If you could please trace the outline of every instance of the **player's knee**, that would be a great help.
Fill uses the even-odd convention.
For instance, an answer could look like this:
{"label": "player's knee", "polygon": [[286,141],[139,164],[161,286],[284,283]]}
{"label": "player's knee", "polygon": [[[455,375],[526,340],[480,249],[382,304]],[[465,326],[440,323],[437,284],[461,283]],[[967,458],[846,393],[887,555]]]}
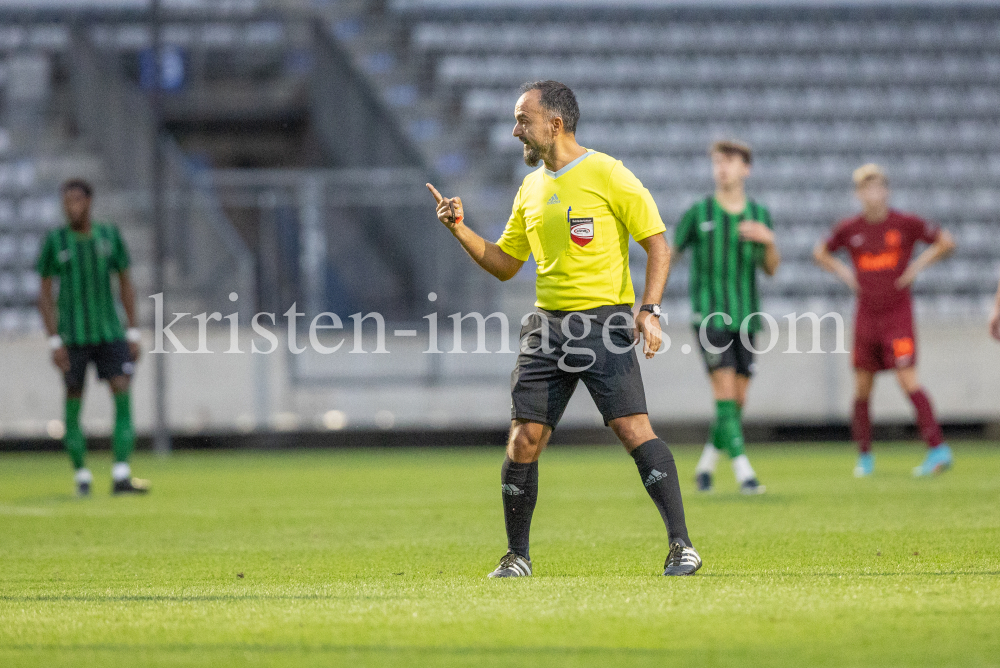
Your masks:
{"label": "player's knee", "polygon": [[117,394],[128,391],[130,387],[130,378],[127,376],[117,376],[109,379],[109,384],[113,392]]}
{"label": "player's knee", "polygon": [[508,445],[508,450],[507,455],[512,461],[520,463],[530,463],[536,461],[539,457],[541,448],[540,444],[527,441],[513,440]]}
{"label": "player's knee", "polygon": [[617,436],[627,451],[631,451],[643,443],[656,438],[656,436],[646,415],[636,415],[611,421],[610,425]]}
{"label": "player's knee", "polygon": [[919,381],[915,375],[907,374],[898,374],[898,381],[902,389],[909,394],[916,392],[922,388]]}
{"label": "player's knee", "polygon": [[532,425],[518,425],[513,428],[508,444],[508,457],[514,462],[531,462],[536,460],[542,448],[544,433],[542,428],[532,428]]}
{"label": "player's knee", "polygon": [[855,384],[855,400],[860,401],[869,401],[874,385],[874,378],[863,376],[857,378]]}
{"label": "player's knee", "polygon": [[712,372],[711,380],[714,397],[716,401],[736,400],[739,395],[734,373],[732,368],[722,368]]}

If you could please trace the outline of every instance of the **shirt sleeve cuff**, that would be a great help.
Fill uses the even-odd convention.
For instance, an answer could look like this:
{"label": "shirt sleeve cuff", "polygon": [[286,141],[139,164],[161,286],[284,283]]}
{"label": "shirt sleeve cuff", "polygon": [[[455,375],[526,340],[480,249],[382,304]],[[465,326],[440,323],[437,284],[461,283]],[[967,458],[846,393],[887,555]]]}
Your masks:
{"label": "shirt sleeve cuff", "polygon": [[633,238],[637,241],[643,240],[656,234],[660,234],[665,233],[666,229],[664,225],[659,225],[659,226],[652,228],[633,234]]}
{"label": "shirt sleeve cuff", "polygon": [[522,255],[511,248],[501,240],[497,242],[497,246],[506,254],[524,263],[530,256],[530,249]]}

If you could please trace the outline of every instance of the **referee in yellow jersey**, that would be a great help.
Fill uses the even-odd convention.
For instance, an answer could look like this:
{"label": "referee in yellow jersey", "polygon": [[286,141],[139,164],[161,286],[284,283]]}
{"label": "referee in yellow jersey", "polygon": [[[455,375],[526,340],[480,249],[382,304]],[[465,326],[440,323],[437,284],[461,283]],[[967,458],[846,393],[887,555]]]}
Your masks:
{"label": "referee in yellow jersey", "polygon": [[[512,423],[501,478],[508,550],[490,577],[530,576],[529,530],[538,490],[538,459],[580,379],[585,384],[603,417],[635,460],[643,483],[665,522],[670,542],[663,575],[689,575],[703,564],[688,535],[676,467],[670,449],[651,429],[635,346],[641,337],[647,359],[661,349],[660,304],[669,269],[670,252],[662,233],[666,230],[648,189],[617,159],[579,146],[574,136],[580,111],[573,91],[553,80],[525,84],[515,107],[514,135],[524,143],[524,160],[531,167],[542,165],[523,180],[503,235],[496,244],[485,240],[465,225],[461,198],[444,198],[431,184],[427,184],[437,202],[437,216],[481,267],[504,282],[514,276],[532,254],[537,265],[536,310],[524,322],[520,336],[520,352],[512,377]],[[630,235],[644,248],[648,257],[644,296],[636,317],[631,313],[635,298],[628,262]]]}

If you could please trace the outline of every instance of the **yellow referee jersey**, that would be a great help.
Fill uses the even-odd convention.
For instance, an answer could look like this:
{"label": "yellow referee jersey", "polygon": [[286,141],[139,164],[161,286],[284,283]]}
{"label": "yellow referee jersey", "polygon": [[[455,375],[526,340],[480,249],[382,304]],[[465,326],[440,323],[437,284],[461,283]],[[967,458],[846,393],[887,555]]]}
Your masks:
{"label": "yellow referee jersey", "polygon": [[525,177],[515,199],[511,216],[498,243],[504,252],[524,262],[532,254],[537,265],[536,306],[549,310],[581,311],[606,305],[634,304],[635,296],[629,269],[629,235],[638,240],[664,232],[665,227],[649,191],[621,162],[603,153],[590,151],[554,173],[543,166]]}

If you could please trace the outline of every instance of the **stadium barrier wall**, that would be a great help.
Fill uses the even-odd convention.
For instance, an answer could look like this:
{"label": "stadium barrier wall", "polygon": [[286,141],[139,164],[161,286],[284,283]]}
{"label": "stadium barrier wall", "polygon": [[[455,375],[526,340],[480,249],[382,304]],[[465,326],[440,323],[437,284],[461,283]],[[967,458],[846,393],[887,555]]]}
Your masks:
{"label": "stadium barrier wall", "polygon": [[[428,430],[492,434],[505,432],[509,418],[509,380],[516,353],[425,354],[427,338],[393,338],[394,325],[387,324],[386,354],[348,352],[351,342],[336,353],[323,356],[310,350],[298,356],[287,353],[287,338],[278,336],[278,350],[271,354],[250,354],[251,338],[263,349],[268,346],[249,329],[240,330],[241,354],[227,353],[231,336],[223,329],[207,331],[205,355],[168,353],[170,426],[177,436],[342,433],[346,444],[357,431],[393,433]],[[787,325],[782,321],[773,351],[760,356],[746,411],[747,423],[759,426],[758,434],[803,433],[821,425],[846,425],[853,390],[849,354],[789,354]],[[919,325],[918,346],[920,373],[943,423],[1000,425],[1000,347],[986,335],[985,324],[926,322]],[[0,441],[58,438],[62,428],[62,388],[43,336],[7,338],[0,347],[0,374],[7,381],[0,388]],[[654,359],[641,361],[651,419],[658,424],[673,425],[697,440],[698,425],[707,424],[713,412],[708,381],[696,350],[684,355],[683,346],[695,344],[694,333],[688,325],[670,325],[664,330],[671,338],[671,349]],[[872,405],[875,422],[900,424],[912,422],[912,407],[890,374],[880,376]],[[97,437],[111,432],[112,408],[109,393],[90,376],[83,414],[84,427]],[[147,352],[140,361],[133,389],[135,422],[139,434],[148,434],[153,426],[151,355]],[[562,426],[566,432],[603,430],[602,420],[582,386],[569,404]],[[196,349],[197,328],[174,329],[179,339]],[[805,351],[812,346],[808,323],[798,333],[798,350]],[[467,329],[463,345],[467,352],[476,349],[476,335]],[[451,332],[443,331],[439,337],[441,351],[451,350]],[[517,321],[511,318],[510,350],[516,350]],[[822,347],[829,352],[835,346],[830,332],[823,332]],[[371,331],[360,345],[369,352],[377,347]],[[501,348],[496,336],[487,339],[488,350]],[[145,351],[153,349],[151,332],[146,332]],[[308,335],[299,340],[308,350]]]}

